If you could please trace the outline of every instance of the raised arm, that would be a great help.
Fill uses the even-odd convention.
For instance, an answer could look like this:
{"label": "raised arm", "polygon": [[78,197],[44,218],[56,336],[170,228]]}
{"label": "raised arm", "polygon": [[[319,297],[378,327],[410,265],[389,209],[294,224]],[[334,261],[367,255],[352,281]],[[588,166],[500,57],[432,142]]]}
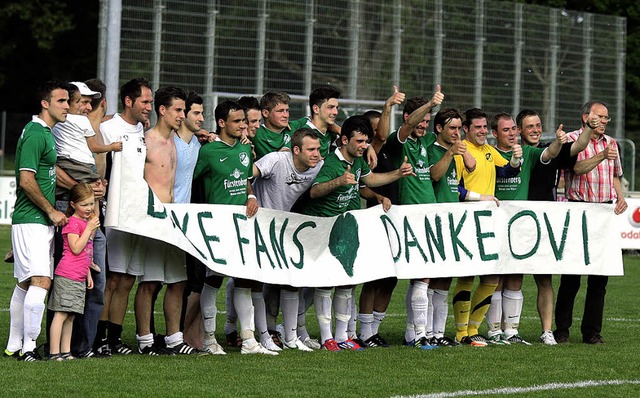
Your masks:
{"label": "raised arm", "polygon": [[598,128],[600,124],[600,119],[597,115],[589,120],[589,123],[586,124],[582,133],[578,137],[571,145],[570,156],[575,156],[579,153],[586,149],[590,141],[594,129]]}
{"label": "raised arm", "polygon": [[416,176],[413,172],[413,167],[407,161],[407,157],[405,156],[403,164],[397,169],[389,172],[383,173],[371,173],[361,178],[365,184],[370,187],[376,187],[386,185],[399,179],[411,175]]}
{"label": "raised arm", "polygon": [[560,124],[556,132],[556,138],[549,147],[545,148],[542,154],[541,158],[544,163],[548,163],[552,159],[558,156],[561,150],[563,144],[567,142],[567,138],[566,134],[563,130],[563,124]]}
{"label": "raised arm", "polygon": [[325,196],[331,192],[339,187],[349,185],[358,184],[353,173],[351,173],[351,166],[349,165],[344,173],[340,176],[331,180],[313,185],[310,191],[310,197],[314,199],[319,198]]}
{"label": "raised arm", "polygon": [[409,116],[405,121],[398,132],[398,134],[400,141],[404,142],[419,123],[423,120],[427,113],[437,106],[441,104],[444,98],[444,94],[440,91],[442,90],[439,84],[436,91],[433,96],[431,100],[424,105],[417,109],[413,112]]}
{"label": "raised arm", "polygon": [[405,98],[405,94],[398,91],[398,87],[394,85],[394,94],[386,101],[379,121],[377,130],[371,145],[374,149],[376,153],[378,153],[386,141],[389,134],[391,115],[393,106],[401,104]]}

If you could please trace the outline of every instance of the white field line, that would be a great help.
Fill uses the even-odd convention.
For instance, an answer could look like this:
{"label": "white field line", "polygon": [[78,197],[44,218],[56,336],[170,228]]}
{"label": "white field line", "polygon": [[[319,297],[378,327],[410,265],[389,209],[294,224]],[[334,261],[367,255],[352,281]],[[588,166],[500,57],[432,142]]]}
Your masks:
{"label": "white field line", "polygon": [[470,396],[493,395],[502,395],[521,394],[533,392],[546,391],[563,390],[581,388],[590,388],[602,386],[615,386],[633,384],[637,385],[640,384],[640,380],[587,380],[571,383],[552,383],[527,387],[507,387],[484,390],[464,390],[449,392],[445,392],[404,396],[396,396],[392,398],[438,398],[459,397]]}

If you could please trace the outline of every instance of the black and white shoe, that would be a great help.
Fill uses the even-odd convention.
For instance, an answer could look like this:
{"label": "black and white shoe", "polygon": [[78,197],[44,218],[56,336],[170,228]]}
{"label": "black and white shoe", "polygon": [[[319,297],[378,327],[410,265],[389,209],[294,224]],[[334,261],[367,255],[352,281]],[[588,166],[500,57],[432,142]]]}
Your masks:
{"label": "black and white shoe", "polygon": [[29,351],[20,355],[19,360],[26,362],[35,362],[41,360],[42,360],[42,358],[37,352],[33,351]]}
{"label": "black and white shoe", "polygon": [[152,345],[151,346],[147,346],[140,348],[139,346],[138,350],[139,354],[144,355],[154,356],[175,355],[173,352],[163,348],[156,347]]}
{"label": "black and white shoe", "polygon": [[198,353],[198,350],[194,348],[183,342],[173,347],[167,347],[166,350],[167,351],[171,352],[176,355],[190,355]]}

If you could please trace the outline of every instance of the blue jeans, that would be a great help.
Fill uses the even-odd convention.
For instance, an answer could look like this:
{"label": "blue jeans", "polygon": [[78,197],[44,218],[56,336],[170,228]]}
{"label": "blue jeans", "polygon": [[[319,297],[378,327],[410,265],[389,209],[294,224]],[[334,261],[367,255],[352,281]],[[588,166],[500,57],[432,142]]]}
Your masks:
{"label": "blue jeans", "polygon": [[76,315],[73,328],[71,347],[73,355],[81,355],[86,353],[91,350],[96,336],[98,323],[104,304],[104,293],[106,282],[106,264],[105,260],[106,252],[106,237],[102,231],[98,229],[93,240],[94,254],[94,261],[102,270],[100,273],[90,270],[93,279],[94,285],[93,289],[88,290],[85,299],[85,307],[83,315]]}

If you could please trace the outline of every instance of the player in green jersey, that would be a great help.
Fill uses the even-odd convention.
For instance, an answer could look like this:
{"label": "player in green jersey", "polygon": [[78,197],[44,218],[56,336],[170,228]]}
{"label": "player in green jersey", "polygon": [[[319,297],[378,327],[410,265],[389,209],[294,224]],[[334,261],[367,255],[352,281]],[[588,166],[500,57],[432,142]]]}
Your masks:
{"label": "player in green jersey", "polygon": [[[535,166],[531,177],[528,200],[542,201],[556,201],[555,193],[560,175],[559,170],[572,169],[577,160],[577,154],[585,149],[589,145],[591,130],[589,126],[585,126],[586,134],[581,134],[575,142],[563,144],[560,154],[547,165],[540,163]],[[552,331],[553,316],[554,294],[552,283],[552,276],[548,274],[535,274],[534,278],[538,287],[537,306],[542,326],[541,342],[548,345],[553,345],[557,344]],[[540,142],[542,135],[542,126],[540,118],[536,111],[529,109],[522,109],[516,117],[517,128],[523,144],[541,148],[548,147],[550,143],[543,144]],[[588,123],[592,126],[597,126],[601,120],[597,118]],[[562,123],[558,129],[562,130]]]}
{"label": "player in green jersey", "polygon": [[290,122],[289,111],[290,96],[284,92],[271,91],[264,94],[260,100],[260,104],[263,120],[263,124],[257,129],[255,137],[252,140],[256,155],[256,160],[271,152],[282,150],[284,148],[290,149],[290,144],[291,134],[306,123],[308,119],[305,117]]}
{"label": "player in green jersey", "polygon": [[[223,101],[215,108],[218,139],[203,146],[200,151],[194,174],[194,179],[202,178],[206,203],[218,204],[246,205],[248,218],[254,216],[258,208],[256,199],[252,192],[250,182],[252,171],[251,146],[240,142],[243,131],[247,128],[246,115],[241,105],[233,101]],[[256,354],[277,355],[277,352],[268,350],[258,343],[254,336],[254,309],[251,296],[251,290],[260,283],[236,277],[234,293],[234,306],[241,325],[240,336],[243,341],[241,350],[242,354]],[[223,280],[224,276],[207,269],[204,286],[200,295],[204,329],[204,351],[212,355],[224,354],[222,347],[218,344],[215,338],[217,308],[216,303],[217,294]]]}
{"label": "player in green jersey", "polygon": [[[369,121],[364,116],[354,116],[347,119],[342,127],[340,139],[342,145],[327,157],[310,191],[311,200],[303,206],[302,213],[310,215],[328,217],[339,215],[347,211],[353,198],[359,196],[359,180],[362,179],[366,185],[374,187],[387,184],[403,177],[413,175],[413,168],[406,161],[396,170],[385,173],[372,173],[362,157],[373,134]],[[350,302],[352,291],[352,286],[336,287],[333,305],[336,318],[336,331],[334,340],[331,330],[331,310],[332,306],[331,287],[317,288],[314,299],[315,306],[321,333],[321,340],[325,349],[335,351],[342,349],[360,349],[361,347],[347,336],[347,326],[351,317]]]}
{"label": "player in green jersey", "polygon": [[[497,287],[491,298],[491,304],[486,316],[486,321],[489,328],[487,341],[500,344],[511,343],[531,345],[518,334],[518,330],[523,301],[523,297],[521,289],[523,277],[521,273],[501,276]],[[495,189],[496,195],[500,200],[527,200],[529,192],[529,183],[535,166],[540,163],[547,164],[559,154],[563,144],[567,141],[566,134],[560,127],[556,132],[556,139],[548,148],[539,148],[527,145],[521,148],[523,154],[520,173],[516,176],[510,177],[497,177]],[[495,146],[501,156],[507,160],[511,159],[514,146],[517,145],[519,136],[515,122],[510,114],[500,112],[493,117],[491,125],[492,132],[497,141]]]}
{"label": "player in green jersey", "polygon": [[[431,118],[430,111],[442,103],[444,96],[439,85],[431,100],[420,97],[410,98],[405,105],[403,112],[404,123],[399,130],[393,133],[388,137],[385,148],[391,159],[397,163],[404,157],[411,163],[415,171],[415,175],[398,182],[398,204],[417,204],[436,203],[435,196],[430,175],[430,167],[427,152],[427,148],[435,142],[436,138],[434,134],[427,132],[427,127]],[[428,290],[429,278],[412,280],[407,292],[406,301],[407,320],[405,334],[405,343],[426,350],[436,347],[429,343],[426,336],[428,305]]]}
{"label": "player in green jersey", "polygon": [[42,320],[45,309],[45,298],[53,276],[53,239],[55,226],[64,226],[67,222],[67,216],[54,208],[56,180],[55,165],[57,157],[54,140],[51,131],[56,123],[65,121],[69,107],[69,97],[66,83],[51,80],[38,88],[38,98],[40,102],[40,112],[25,127],[17,143],[15,162],[17,197],[12,218],[11,238],[14,255],[14,275],[17,280],[10,302],[10,320],[9,337],[4,355],[30,362],[40,359],[36,352],[36,341],[40,333]]}

